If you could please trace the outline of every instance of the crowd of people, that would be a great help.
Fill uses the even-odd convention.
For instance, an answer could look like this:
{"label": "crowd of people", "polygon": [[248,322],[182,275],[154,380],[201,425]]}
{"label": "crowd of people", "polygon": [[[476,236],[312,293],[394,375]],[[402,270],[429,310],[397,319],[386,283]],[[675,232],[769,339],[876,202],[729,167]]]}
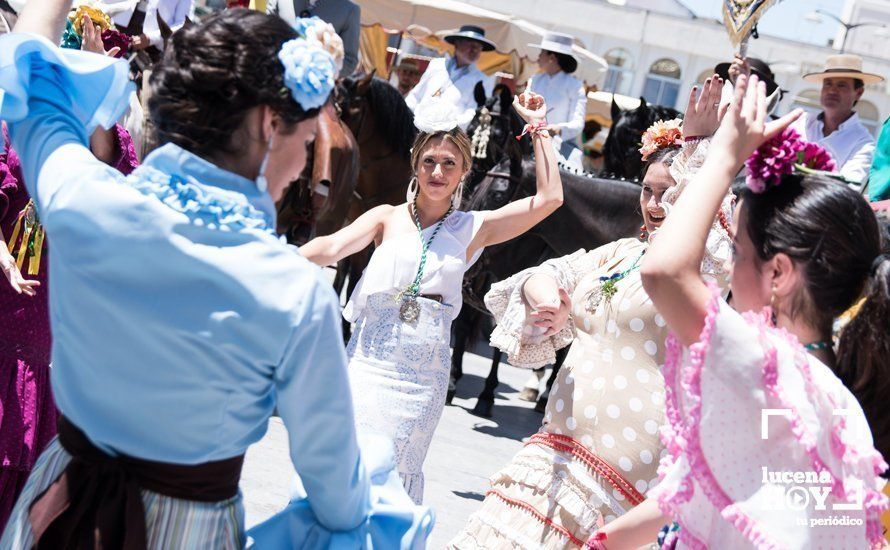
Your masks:
{"label": "crowd of people", "polygon": [[[434,520],[425,502],[423,465],[443,409],[449,380],[451,325],[461,308],[463,277],[485,248],[512,240],[545,219],[564,203],[560,163],[579,163],[586,97],[570,35],[549,31],[537,45],[539,70],[513,102],[536,158],[536,193],[491,211],[460,210],[474,150],[466,129],[478,110],[477,87],[490,94],[495,82],[475,66],[481,53],[497,48],[481,28],[469,24],[444,37],[455,53],[432,61],[425,72],[403,60],[397,82],[417,126],[404,203],[373,208],[342,229],[296,248],[276,234],[276,204],[303,170],[339,77],[352,74],[358,60],[358,7],[350,1],[271,2],[266,10],[228,9],[191,25],[188,1],[135,3],[110,13],[64,0],[29,0],[11,33],[0,36],[0,263],[7,283],[0,288],[0,406],[0,548],[61,548],[424,547]],[[552,362],[560,349],[572,346],[552,389],[541,427],[493,478],[485,498],[447,545],[457,549],[544,548],[883,548],[890,431],[884,404],[890,388],[890,258],[873,201],[890,198],[889,137],[886,128],[876,146],[854,111],[866,85],[883,77],[865,72],[857,55],[836,55],[805,79],[822,84],[821,113],[770,117],[783,94],[766,62],[739,56],[691,91],[683,119],[658,121],[641,136],[640,234],[545,262],[495,284],[484,299],[497,324],[490,339],[516,367],[537,368]],[[246,533],[239,481],[246,449],[261,438],[273,413],[283,419],[299,484],[287,509]],[[375,252],[344,309],[321,269],[371,246]],[[125,112],[144,95],[156,147],[142,159],[125,126]],[[138,97],[123,53],[152,49],[158,61]],[[355,328],[344,347],[340,317]]]}

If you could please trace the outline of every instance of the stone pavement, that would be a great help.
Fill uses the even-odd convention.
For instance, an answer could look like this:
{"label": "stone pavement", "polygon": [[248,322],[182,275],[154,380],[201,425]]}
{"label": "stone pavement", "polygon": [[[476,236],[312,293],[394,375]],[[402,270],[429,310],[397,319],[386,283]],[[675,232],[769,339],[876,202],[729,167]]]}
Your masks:
{"label": "stone pavement", "polygon": [[[502,467],[522,446],[521,440],[537,430],[543,416],[533,411],[533,404],[518,399],[518,393],[529,372],[502,364],[499,371],[500,380],[492,419],[483,419],[470,413],[489,369],[490,359],[467,353],[464,359],[465,376],[460,382],[453,406],[446,406],[425,464],[426,481],[425,502],[435,509],[436,521],[429,547],[433,549],[442,548],[464,526],[467,519],[478,507],[488,487],[488,477]],[[272,418],[266,436],[248,450],[241,484],[244,495],[247,527],[252,526],[280,510],[286,503],[293,468],[288,457],[286,432],[279,418]]]}

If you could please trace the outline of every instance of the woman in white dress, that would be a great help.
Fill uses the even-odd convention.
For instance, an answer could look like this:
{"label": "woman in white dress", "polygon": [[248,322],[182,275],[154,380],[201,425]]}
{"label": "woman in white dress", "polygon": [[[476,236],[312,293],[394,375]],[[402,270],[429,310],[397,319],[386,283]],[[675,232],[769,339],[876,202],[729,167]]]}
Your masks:
{"label": "woman in white dress", "polygon": [[582,153],[579,147],[579,141],[585,124],[586,104],[587,99],[584,83],[571,75],[577,68],[578,62],[572,50],[573,37],[568,34],[549,32],[544,35],[540,44],[528,44],[541,50],[537,60],[539,72],[530,79],[526,89],[543,97],[548,106],[547,118],[548,124],[547,129],[554,138],[553,145],[567,163],[580,169]]}
{"label": "woman in white dress", "polygon": [[[384,433],[394,441],[397,466],[406,489],[414,501],[421,504],[423,492],[422,464],[444,406],[450,367],[450,326],[460,309],[463,274],[475,262],[484,247],[510,240],[533,227],[561,205],[563,194],[557,163],[544,120],[547,108],[541,96],[530,93],[518,95],[513,106],[528,124],[526,128],[532,135],[537,164],[537,193],[493,211],[468,212],[458,211],[463,182],[472,165],[470,139],[458,128],[454,112],[443,103],[434,101],[416,112],[415,123],[421,131],[414,142],[411,159],[415,174],[408,187],[407,202],[396,206],[384,205],[374,208],[337,233],[312,240],[301,248],[301,254],[319,265],[330,265],[374,243],[377,247],[344,312],[344,317],[356,325],[348,347],[350,380],[353,389],[357,429]],[[553,304],[553,309],[542,312],[544,316],[555,314],[560,304]]]}

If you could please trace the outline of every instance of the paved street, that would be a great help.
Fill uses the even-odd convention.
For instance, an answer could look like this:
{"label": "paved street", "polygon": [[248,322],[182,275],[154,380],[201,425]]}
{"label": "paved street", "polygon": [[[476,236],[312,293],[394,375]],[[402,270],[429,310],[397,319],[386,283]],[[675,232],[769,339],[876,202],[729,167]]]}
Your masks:
{"label": "paved street", "polygon": [[[435,509],[436,523],[429,548],[442,548],[464,525],[468,517],[478,506],[488,487],[488,477],[506,463],[521,446],[521,439],[534,432],[540,424],[542,416],[532,410],[533,404],[518,400],[518,393],[529,372],[503,364],[500,368],[500,384],[492,420],[476,417],[470,413],[488,372],[490,359],[467,353],[464,362],[465,375],[459,384],[454,406],[446,407],[425,464],[426,482],[425,501]],[[272,515],[286,504],[289,485],[293,470],[287,455],[287,435],[279,418],[270,420],[269,430],[263,440],[248,450],[242,480],[248,528]]]}

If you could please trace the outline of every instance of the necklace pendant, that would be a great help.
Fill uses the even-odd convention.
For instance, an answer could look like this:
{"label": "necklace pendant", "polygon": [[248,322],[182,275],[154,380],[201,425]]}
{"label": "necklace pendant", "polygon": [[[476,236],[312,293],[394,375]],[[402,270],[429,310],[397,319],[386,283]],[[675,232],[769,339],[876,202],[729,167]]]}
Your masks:
{"label": "necklace pendant", "polygon": [[417,300],[416,296],[407,295],[402,298],[402,303],[399,312],[399,316],[402,321],[408,323],[414,323],[419,318],[420,312],[420,306]]}
{"label": "necklace pendant", "polygon": [[603,294],[602,285],[594,287],[587,296],[586,301],[585,308],[587,312],[592,314],[596,311],[600,304],[602,300]]}

